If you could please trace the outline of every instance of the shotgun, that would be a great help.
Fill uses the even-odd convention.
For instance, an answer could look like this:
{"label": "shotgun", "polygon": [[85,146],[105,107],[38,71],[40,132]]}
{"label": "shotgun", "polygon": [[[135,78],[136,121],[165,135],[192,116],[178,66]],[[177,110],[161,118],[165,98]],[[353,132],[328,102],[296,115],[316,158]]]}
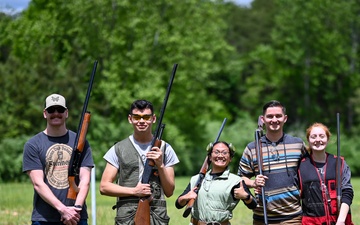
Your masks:
{"label": "shotgun", "polygon": [[341,181],[342,183],[341,170],[342,166],[341,165],[340,144],[340,115],[341,114],[337,113],[337,149],[336,168],[336,184],[337,202],[337,212],[339,215],[341,204]]}
{"label": "shotgun", "polygon": [[87,108],[94,79],[98,62],[99,61],[95,60],[88,87],[87,92],[83,106],[81,117],[78,128],[75,140],[72,154],[69,165],[68,174],[69,187],[66,200],[66,206],[73,206],[75,203],[77,195],[79,191],[78,185],[79,179],[79,174],[81,161],[81,157],[86,141],[86,136],[91,115]]}
{"label": "shotgun", "polygon": [[[154,196],[153,193],[150,196],[146,197],[140,198],[138,205],[138,206],[134,219],[134,225],[150,225],[150,205],[152,201]],[[161,124],[161,126],[159,136],[160,141],[156,142],[155,141],[155,146],[159,147],[160,149],[161,143],[161,139],[163,131],[165,127],[165,124]]]}
{"label": "shotgun", "polygon": [[[201,186],[201,185],[209,166],[208,157],[207,155],[204,161],[200,170],[198,179],[195,185],[197,188],[195,191],[195,193],[197,193]],[[190,199],[192,200],[189,200],[184,211],[183,216],[185,218],[189,215],[192,209],[195,199]],[[219,140],[220,136],[225,125],[227,120],[225,117],[221,126],[217,136],[214,142],[215,143]]]}
{"label": "shotgun", "polygon": [[[261,136],[263,136],[263,123],[261,119],[261,116],[259,116],[258,119],[258,127],[255,132],[255,140],[256,156],[258,163],[259,174],[262,175],[263,175],[262,166],[263,168],[263,160],[262,149]],[[267,213],[266,204],[265,191],[264,187],[261,187],[262,202],[263,206],[264,220],[264,224],[267,225],[268,225]]]}
{"label": "shotgun", "polygon": [[[161,144],[161,138],[163,127],[164,129],[162,122],[164,115],[167,103],[175,76],[178,64],[174,64],[170,79],[168,85],[166,93],[158,121],[158,125],[153,136],[150,149],[155,146],[160,148]],[[152,200],[153,196],[151,195],[140,199],[134,219],[135,225],[150,225],[150,204]],[[141,183],[149,183],[153,168],[156,165],[152,159],[146,159],[143,173]]]}

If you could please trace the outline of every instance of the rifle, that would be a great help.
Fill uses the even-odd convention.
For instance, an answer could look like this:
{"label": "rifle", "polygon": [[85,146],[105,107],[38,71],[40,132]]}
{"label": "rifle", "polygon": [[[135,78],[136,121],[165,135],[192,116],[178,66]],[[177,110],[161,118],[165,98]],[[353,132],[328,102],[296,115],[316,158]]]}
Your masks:
{"label": "rifle", "polygon": [[[255,132],[255,139],[256,157],[258,162],[259,174],[262,175],[263,175],[262,167],[263,167],[262,145],[261,140],[261,136],[263,136],[263,124],[261,118],[261,116],[259,116],[258,119],[258,127]],[[262,202],[263,206],[264,220],[264,224],[267,225],[268,225],[267,212],[266,206],[265,191],[264,187],[261,187]]]}
{"label": "rifle", "polygon": [[[204,178],[209,166],[208,159],[208,155],[207,155],[204,161],[200,170],[198,180],[197,180],[195,185],[197,188],[195,191],[195,193],[197,193],[201,186],[201,184]],[[192,209],[195,199],[190,199],[187,204],[186,208],[183,214],[183,217],[186,218],[190,213]],[[225,125],[227,120],[225,117],[221,126],[217,136],[214,142],[215,143],[219,140],[220,136]]]}
{"label": "rifle", "polygon": [[[138,208],[135,215],[134,220],[134,225],[141,225],[145,224],[146,225],[150,225],[150,204],[152,201],[154,196],[153,192],[149,197],[140,198],[138,205]],[[159,140],[161,146],[161,139],[163,131],[165,127],[165,124],[161,124],[160,132],[159,136],[160,142]]]}
{"label": "rifle", "polygon": [[72,154],[69,165],[68,174],[69,187],[66,200],[66,206],[74,206],[76,199],[79,189],[77,185],[79,181],[79,173],[80,169],[81,157],[86,141],[86,136],[91,115],[87,108],[94,79],[96,71],[98,61],[95,60],[87,91],[87,92],[83,106],[81,117],[79,124],[75,140]]}
{"label": "rifle", "polygon": [[[158,125],[156,129],[151,143],[151,147],[159,147],[160,149],[161,143],[161,137],[164,127],[162,123],[167,103],[170,93],[172,85],[176,72],[178,64],[174,64],[171,76],[168,85],[167,90],[161,110],[160,115],[158,121]],[[151,195],[140,199],[134,219],[135,225],[150,225],[150,204],[152,200],[153,196]],[[154,161],[151,159],[147,159],[144,166],[144,170],[141,182],[144,183],[149,183],[150,178],[152,173],[152,170],[155,165]]]}
{"label": "rifle", "polygon": [[337,212],[339,215],[341,204],[341,184],[342,180],[341,175],[341,165],[340,146],[340,115],[341,114],[337,113],[337,149],[336,168],[336,186],[337,192],[336,190],[337,196]]}

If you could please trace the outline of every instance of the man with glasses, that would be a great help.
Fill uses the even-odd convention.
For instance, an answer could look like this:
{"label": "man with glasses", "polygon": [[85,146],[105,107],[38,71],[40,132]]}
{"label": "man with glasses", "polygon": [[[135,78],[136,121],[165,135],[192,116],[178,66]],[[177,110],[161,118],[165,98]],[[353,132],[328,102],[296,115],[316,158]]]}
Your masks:
{"label": "man with glasses", "polygon": [[[260,118],[266,129],[266,134],[260,138],[262,154],[262,164],[263,175],[259,175],[259,169],[258,160],[256,154],[256,149],[255,142],[251,142],[246,146],[239,164],[238,175],[242,176],[248,186],[256,189],[256,193],[261,194],[260,190],[263,186],[265,192],[267,219],[270,224],[301,224],[301,216],[302,212],[300,202],[300,195],[297,182],[297,169],[301,159],[306,153],[305,144],[301,139],[284,133],[283,128],[287,120],[286,109],[279,101],[273,100],[263,105],[263,113]],[[257,225],[264,224],[264,209],[261,201],[262,197],[259,195],[259,206],[253,210],[253,225]],[[256,178],[250,181],[251,176]]]}
{"label": "man with glasses", "polygon": [[[152,195],[150,219],[152,224],[157,225],[167,225],[170,219],[167,214],[165,195],[167,197],[172,196],[175,186],[175,176],[173,166],[179,162],[176,154],[172,147],[167,143],[161,140],[161,147],[152,147],[151,144],[153,139],[152,126],[156,121],[152,103],[146,100],[136,100],[131,105],[127,120],[133,127],[133,133],[128,137],[112,146],[103,157],[107,161],[100,183],[100,193],[108,196],[117,197],[117,201],[113,209],[117,209],[115,220],[115,224],[119,225],[128,224],[134,224],[134,218],[140,198],[147,196]],[[155,165],[155,172],[151,175],[149,183],[141,183],[142,176],[146,159],[150,159],[154,161]],[[113,182],[118,178],[117,185]]]}
{"label": "man with glasses", "polygon": [[82,158],[80,167],[78,187],[79,191],[74,205],[69,206],[65,204],[69,187],[68,176],[68,166],[72,155],[74,143],[76,138],[76,133],[66,128],[66,120],[68,117],[68,111],[65,98],[58,94],[52,94],[46,98],[43,115],[47,122],[45,130],[40,132],[27,141],[24,146],[23,163],[23,171],[29,175],[34,187],[34,198],[32,217],[32,225],[87,225],[88,216],[85,201],[89,190],[91,170],[94,164],[89,143],[86,141],[82,154]]}

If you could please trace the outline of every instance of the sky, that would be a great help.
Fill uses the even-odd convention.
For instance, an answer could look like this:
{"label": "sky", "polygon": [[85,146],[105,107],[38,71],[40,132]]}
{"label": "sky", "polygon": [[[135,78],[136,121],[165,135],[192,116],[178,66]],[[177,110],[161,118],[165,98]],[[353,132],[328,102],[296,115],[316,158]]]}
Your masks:
{"label": "sky", "polygon": [[[13,12],[17,12],[21,11],[27,7],[30,0],[0,0],[0,10],[3,11],[4,11],[3,9],[10,12],[13,11]],[[231,0],[229,1],[233,1],[240,5],[249,6],[250,4],[253,0]]]}
{"label": "sky", "polygon": [[1,9],[6,8],[11,8],[16,11],[21,11],[27,7],[30,0],[0,0],[0,7]]}

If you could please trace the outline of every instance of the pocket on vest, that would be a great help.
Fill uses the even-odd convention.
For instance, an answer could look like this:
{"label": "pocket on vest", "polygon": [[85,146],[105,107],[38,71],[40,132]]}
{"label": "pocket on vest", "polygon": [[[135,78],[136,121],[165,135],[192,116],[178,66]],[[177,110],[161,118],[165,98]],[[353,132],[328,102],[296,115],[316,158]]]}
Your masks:
{"label": "pocket on vest", "polygon": [[166,205],[165,207],[159,206],[157,206],[155,210],[151,209],[152,221],[154,225],[166,225],[168,224],[170,219],[168,215],[167,214]]}
{"label": "pocket on vest", "polygon": [[130,225],[134,223],[134,220],[136,212],[135,207],[127,208],[128,207],[117,208],[117,214],[115,218],[115,224],[118,225]]}

